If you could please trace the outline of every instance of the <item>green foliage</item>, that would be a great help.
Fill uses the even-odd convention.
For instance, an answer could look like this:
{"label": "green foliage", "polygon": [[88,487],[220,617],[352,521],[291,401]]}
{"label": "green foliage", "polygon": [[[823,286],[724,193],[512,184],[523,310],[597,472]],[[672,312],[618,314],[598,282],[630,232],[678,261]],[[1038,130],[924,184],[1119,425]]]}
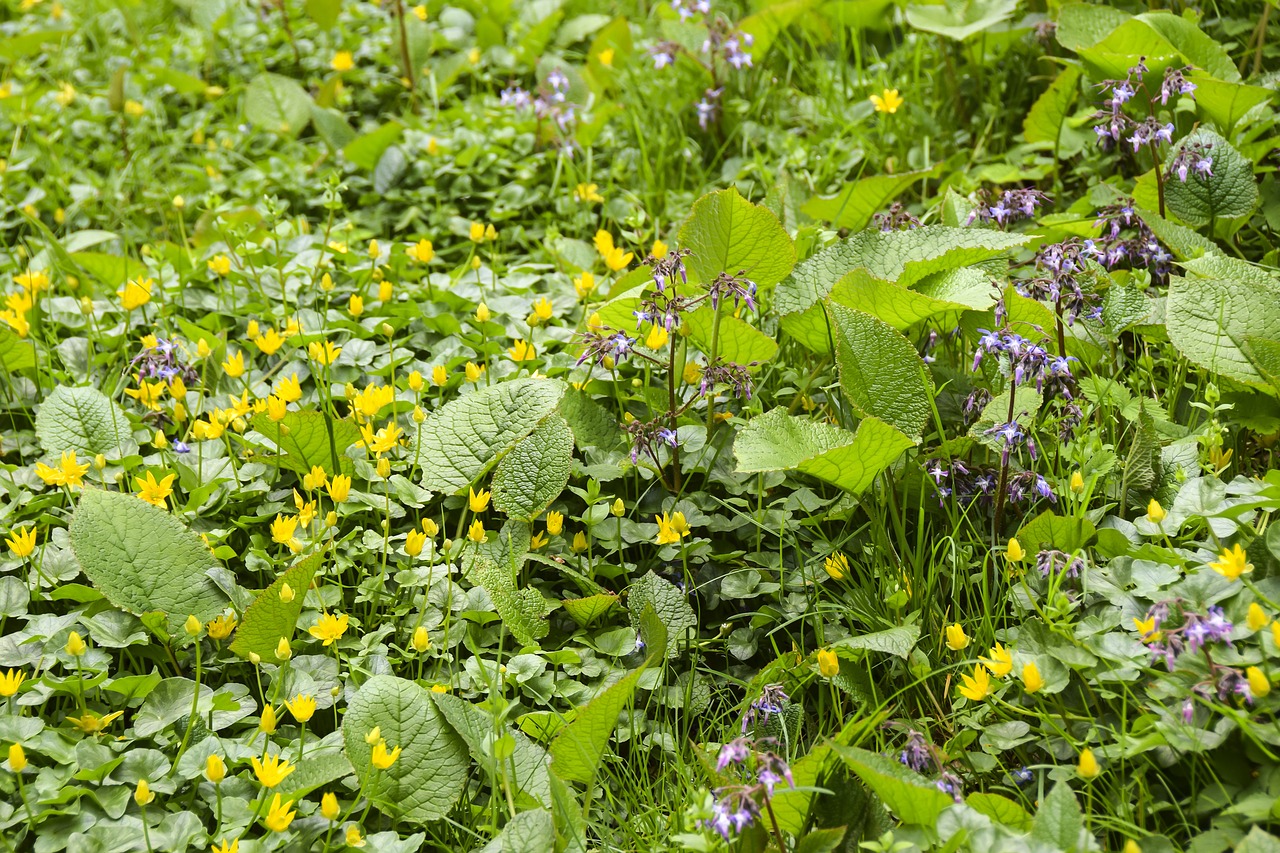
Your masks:
{"label": "green foliage", "polygon": [[130,423],[123,410],[95,388],[59,386],[52,391],[38,410],[35,421],[36,434],[45,450],[53,456],[72,450],[78,455],[91,457],[99,453],[121,455],[129,452],[133,446]]}
{"label": "green foliage", "polygon": [[680,244],[693,252],[687,263],[691,279],[708,284],[722,272],[735,275],[742,271],[761,288],[771,287],[787,276],[795,263],[795,252],[791,239],[771,212],[744,199],[734,187],[726,190],[709,193],[694,204],[689,217],[680,229]]}
{"label": "green foliage", "polygon": [[865,313],[833,303],[828,308],[835,331],[836,353],[841,389],[856,411],[865,417],[876,417],[896,427],[909,438],[919,438],[929,417],[933,386],[915,347],[889,325]]}
{"label": "green foliage", "polygon": [[494,472],[492,493],[495,506],[512,517],[531,522],[544,512],[563,490],[569,479],[574,445],[574,435],[565,419],[553,413],[540,423],[533,432],[521,440],[501,459]]}
{"label": "green foliage", "polygon": [[314,467],[321,467],[328,475],[343,474],[351,475],[352,464],[345,452],[360,436],[359,428],[349,421],[339,420],[321,412],[307,411],[303,412],[287,412],[280,421],[274,421],[265,413],[255,415],[252,421],[253,428],[272,441],[281,454],[266,457],[271,462],[300,474],[307,474]]}
{"label": "green foliage", "polygon": [[[300,560],[285,571],[266,589],[256,597],[250,607],[246,609],[230,648],[232,652],[247,660],[254,653],[262,660],[273,661],[277,659],[277,647],[282,639],[287,643],[292,640],[295,627],[301,614],[306,594],[323,562],[324,554],[317,553]],[[293,594],[289,601],[282,600],[281,593],[286,583]]]}

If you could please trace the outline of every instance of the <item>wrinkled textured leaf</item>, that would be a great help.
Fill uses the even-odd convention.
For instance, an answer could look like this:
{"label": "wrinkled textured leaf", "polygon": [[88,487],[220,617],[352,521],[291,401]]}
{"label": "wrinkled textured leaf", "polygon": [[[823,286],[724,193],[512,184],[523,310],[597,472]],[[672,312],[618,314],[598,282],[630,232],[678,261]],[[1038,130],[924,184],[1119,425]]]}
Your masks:
{"label": "wrinkled textured leaf", "polygon": [[897,762],[882,755],[858,748],[832,744],[832,748],[864,783],[876,793],[904,824],[933,827],[943,810],[954,804],[952,798],[941,791],[929,780]]}
{"label": "wrinkled textured leaf", "polygon": [[1100,42],[1116,28],[1129,19],[1130,15],[1119,9],[1104,4],[1082,3],[1072,3],[1061,6],[1058,13],[1055,36],[1060,44],[1070,50],[1075,51],[1090,47]]}
{"label": "wrinkled textured leaf", "polygon": [[1043,549],[1057,549],[1068,553],[1072,553],[1083,547],[1097,533],[1094,525],[1086,519],[1056,515],[1052,510],[1047,510],[1021,526],[1016,535],[1018,540],[1032,555]]}
{"label": "wrinkled textured leaf", "polygon": [[[343,720],[342,731],[347,757],[377,807],[391,816],[417,823],[425,823],[445,816],[463,792],[468,774],[469,760],[465,743],[444,720],[429,691],[413,682],[390,675],[377,675],[367,681],[351,701]],[[403,752],[388,770],[376,770],[370,762],[372,749],[364,737],[377,726],[389,749],[400,746]]]}
{"label": "wrinkled textured leaf", "polygon": [[532,522],[559,496],[567,484],[572,468],[573,434],[565,419],[553,413],[548,417],[529,435],[517,443],[499,462],[492,482],[492,498],[496,508],[512,517]]}
{"label": "wrinkled textured leaf", "polygon": [[[317,553],[299,561],[282,573],[267,589],[263,591],[245,611],[230,648],[232,652],[245,659],[254,652],[264,661],[276,662],[276,648],[281,638],[291,642],[302,608],[306,593],[323,561],[323,553]],[[295,594],[291,601],[284,602],[279,593],[286,582]]]}
{"label": "wrinkled textured leaf", "polygon": [[904,659],[908,658],[918,639],[920,630],[918,624],[909,624],[871,633],[846,637],[832,644],[837,647],[859,650],[868,650],[891,654]]}
{"label": "wrinkled textured leaf", "polygon": [[549,628],[546,618],[551,609],[550,605],[537,590],[532,588],[518,590],[510,571],[484,556],[476,556],[472,562],[469,574],[474,581],[484,587],[502,619],[505,628],[523,645],[533,645],[539,639],[547,635]]}
{"label": "wrinkled textured leaf", "polygon": [[1193,97],[1198,113],[1213,122],[1222,134],[1229,135],[1243,116],[1257,106],[1273,98],[1275,93],[1270,89],[1233,82],[1225,82],[1201,73],[1193,73],[1187,76],[1198,86]]}
{"label": "wrinkled textured leaf", "polygon": [[624,436],[614,416],[606,409],[581,390],[567,388],[557,410],[569,425],[573,433],[574,443],[579,447],[599,447],[603,449],[614,449],[622,446]]}
{"label": "wrinkled textured leaf", "polygon": [[876,175],[845,184],[838,193],[831,197],[815,196],[801,206],[801,211],[812,218],[828,222],[837,227],[859,232],[871,222],[874,215],[884,209],[905,190],[921,179],[937,177],[941,172],[941,163],[931,168],[891,175]]}
{"label": "wrinkled textured leaf", "polygon": [[564,600],[560,603],[573,620],[585,629],[608,613],[619,601],[618,596],[611,593],[600,593],[585,598]]}
{"label": "wrinkled textured leaf", "polygon": [[723,271],[736,276],[741,270],[762,289],[772,287],[789,273],[797,260],[791,239],[771,211],[744,199],[735,188],[708,193],[695,202],[690,216],[680,229],[679,240],[681,246],[694,252],[685,262],[691,279],[708,284]]}
{"label": "wrinkled textured leaf", "polygon": [[85,487],[69,527],[69,539],[77,561],[87,577],[113,605],[136,615],[159,611],[166,615],[170,631],[176,631],[190,614],[205,622],[222,611],[227,600],[205,573],[218,563],[202,540],[170,514],[131,495]]}
{"label": "wrinkled textured leaf", "polygon": [[41,404],[35,420],[36,433],[42,447],[51,455],[73,450],[80,456],[94,457],[98,452],[110,455],[131,451],[135,446],[132,439],[129,419],[121,408],[94,387],[73,387],[58,385]]}
{"label": "wrinkled textured leaf", "polygon": [[476,390],[449,402],[420,426],[417,443],[410,442],[422,458],[430,462],[424,466],[423,487],[433,490],[454,493],[471,485],[503,454],[528,435],[557,407],[566,386],[556,380],[519,379]]}
{"label": "wrinkled textured leaf", "polygon": [[[1196,227],[1207,225],[1215,219],[1242,217],[1251,213],[1258,204],[1259,196],[1251,164],[1221,136],[1206,128],[1200,128],[1182,139],[1170,150],[1164,165],[1166,173],[1165,192],[1168,210],[1184,221]],[[1184,147],[1198,142],[1211,146],[1208,153],[1212,156],[1212,177],[1203,178],[1191,174],[1184,183],[1170,169],[1173,160]]]}
{"label": "wrinkled textured leaf", "polygon": [[666,628],[666,657],[671,658],[677,656],[689,631],[693,637],[697,636],[697,618],[685,595],[672,583],[660,577],[651,570],[629,587],[627,599],[628,613],[632,627],[640,631],[643,626],[642,619],[646,607],[651,607]]}
{"label": "wrinkled textured leaf", "polygon": [[251,422],[254,430],[275,443],[281,455],[262,457],[264,461],[301,474],[309,473],[312,467],[319,466],[330,476],[342,473],[350,475],[353,469],[352,461],[345,454],[345,450],[360,438],[359,428],[349,420],[332,420],[333,442],[330,441],[330,423],[323,412],[315,411],[288,411],[280,422],[273,422],[265,412],[255,414]]}
{"label": "wrinkled textured leaf", "polygon": [[836,354],[841,387],[854,409],[864,416],[874,416],[898,428],[909,438],[919,438],[930,416],[933,387],[922,360],[912,344],[889,325],[865,313],[832,302],[829,307],[835,332]]}
{"label": "wrinkled textured leaf", "polygon": [[1252,386],[1265,387],[1270,383],[1257,369],[1244,349],[1250,337],[1280,341],[1280,281],[1193,279],[1172,277],[1166,304],[1166,319],[1168,334],[1175,347],[1194,364]]}
{"label": "wrinkled textured leaf", "polygon": [[498,835],[478,853],[542,853],[556,849],[555,820],[551,812],[544,810],[528,810],[516,814],[503,828]]}
{"label": "wrinkled textured leaf", "polygon": [[1083,817],[1073,791],[1067,782],[1058,782],[1044,799],[1034,819],[1031,831],[1031,838],[1051,845],[1060,850],[1088,849],[1090,840],[1085,829]]}
{"label": "wrinkled textured leaf", "polygon": [[899,330],[905,329],[917,322],[948,311],[985,310],[994,305],[998,294],[987,275],[973,268],[962,268],[929,276],[912,289],[871,277],[864,269],[854,270],[839,280],[831,292],[831,300],[874,316]]}
{"label": "wrinkled textured leaf", "polygon": [[514,742],[513,752],[503,760],[494,756],[490,743],[495,737],[495,723],[491,714],[460,698],[446,694],[441,694],[434,697],[438,709],[469,748],[472,756],[487,772],[511,785],[515,790],[523,791],[544,804],[550,804],[549,755],[545,749],[531,741],[524,733],[505,725],[501,727],[502,736],[510,736]]}

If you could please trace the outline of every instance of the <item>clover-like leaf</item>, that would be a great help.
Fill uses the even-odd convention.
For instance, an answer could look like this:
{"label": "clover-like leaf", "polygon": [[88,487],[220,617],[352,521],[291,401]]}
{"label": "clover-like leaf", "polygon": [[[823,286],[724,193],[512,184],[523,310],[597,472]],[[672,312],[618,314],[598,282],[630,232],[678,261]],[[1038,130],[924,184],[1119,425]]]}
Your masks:
{"label": "clover-like leaf", "polygon": [[37,438],[50,455],[74,450],[79,456],[92,457],[99,453],[121,455],[135,451],[129,419],[123,410],[95,388],[87,386],[75,387],[58,385],[45,399],[37,412],[35,423]]}
{"label": "clover-like leaf", "polygon": [[[282,637],[287,642],[292,640],[307,591],[323,560],[323,553],[316,553],[299,561],[278,576],[273,583],[257,597],[245,611],[230,648],[232,652],[247,660],[251,654],[256,654],[263,660],[274,661],[276,649]],[[283,601],[280,594],[286,582],[294,594],[290,601]]]}
{"label": "clover-like leaf", "polygon": [[761,288],[772,287],[790,272],[796,261],[795,249],[790,238],[772,212],[743,198],[735,188],[708,193],[696,201],[689,217],[680,229],[679,240],[681,247],[693,251],[686,263],[691,279],[707,285],[723,271],[735,276],[741,271]]}
{"label": "clover-like leaf", "polygon": [[521,440],[504,456],[497,466],[492,483],[492,497],[496,508],[514,518],[532,522],[559,496],[567,484],[572,468],[574,437],[568,424],[562,416],[552,413],[532,433]]}

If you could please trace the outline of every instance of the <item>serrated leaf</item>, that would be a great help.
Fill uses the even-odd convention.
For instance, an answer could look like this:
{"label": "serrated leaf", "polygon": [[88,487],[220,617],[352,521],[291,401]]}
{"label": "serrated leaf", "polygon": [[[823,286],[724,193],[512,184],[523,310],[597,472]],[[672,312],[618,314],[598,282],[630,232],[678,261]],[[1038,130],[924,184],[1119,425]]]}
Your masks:
{"label": "serrated leaf", "polygon": [[[1248,216],[1258,204],[1259,195],[1251,163],[1246,159],[1220,135],[1202,126],[1172,146],[1164,164],[1166,205],[1169,211],[1188,224],[1199,227],[1217,220]],[[1209,146],[1207,154],[1212,157],[1212,177],[1202,177],[1192,174],[1183,182],[1171,169],[1171,165],[1180,152],[1195,143]]]}
{"label": "serrated leaf", "polygon": [[989,817],[998,823],[1019,832],[1028,832],[1032,824],[1032,817],[1020,804],[998,794],[975,792],[967,796],[965,802],[976,811]]}
{"label": "serrated leaf", "polygon": [[552,412],[530,435],[521,440],[504,456],[497,466],[492,483],[492,496],[495,507],[509,516],[531,522],[543,513],[561,493],[567,484],[572,468],[573,446],[573,433],[564,418]]}
{"label": "serrated leaf", "polygon": [[789,273],[797,260],[791,239],[771,211],[743,199],[735,187],[706,194],[695,202],[691,214],[679,231],[679,245],[693,252],[686,262],[691,279],[708,285],[722,271],[735,276],[741,271],[761,288],[772,287]]}
{"label": "serrated leaf", "polygon": [[599,593],[585,598],[563,600],[561,604],[572,619],[584,628],[588,628],[595,622],[607,614],[619,601],[618,596],[611,593]]}
{"label": "serrated leaf", "polygon": [[[776,355],[779,346],[772,338],[741,320],[726,313],[722,313],[716,349],[717,355],[729,361],[744,365],[769,361]],[[691,337],[703,352],[711,354],[715,309],[707,305],[689,314],[685,318]],[[727,306],[722,306],[720,311],[727,312]]]}
{"label": "serrated leaf", "polygon": [[[1243,351],[1258,372],[1271,386],[1271,393],[1280,397],[1280,340],[1273,340],[1255,336],[1247,336],[1244,342]],[[1256,430],[1260,432],[1269,432],[1269,430]],[[1238,406],[1235,414],[1240,415]]]}
{"label": "serrated leaf", "polygon": [[73,387],[59,385],[41,404],[35,419],[36,434],[42,447],[51,455],[69,451],[91,458],[97,454],[124,455],[136,447],[132,439],[130,422],[126,414],[121,408],[95,388],[87,386]]}
{"label": "serrated leaf", "polygon": [[533,645],[548,633],[549,627],[546,616],[551,610],[550,605],[535,588],[517,589],[512,573],[485,556],[476,555],[471,562],[469,574],[473,581],[484,587],[502,619],[505,628],[523,645]]}
{"label": "serrated leaf", "polygon": [[957,41],[963,41],[969,37],[1009,19],[1017,9],[1017,0],[952,0],[948,3],[937,5],[912,5],[907,7],[906,16],[908,23],[916,29],[944,36]]}
{"label": "serrated leaf", "polygon": [[854,409],[865,417],[876,417],[896,427],[909,438],[918,438],[930,417],[933,387],[921,358],[913,345],[889,325],[868,314],[831,302],[828,307],[835,333],[836,355],[841,388]]}
{"label": "serrated leaf", "polygon": [[675,658],[687,639],[687,635],[697,636],[697,618],[685,595],[672,583],[660,577],[651,570],[631,584],[628,590],[627,601],[628,613],[631,625],[639,632],[642,627],[642,617],[647,607],[651,607],[666,628],[666,644],[665,653],[667,658]]}
{"label": "serrated leaf", "polygon": [[1269,381],[1257,368],[1244,349],[1249,338],[1280,340],[1280,283],[1275,280],[1221,280],[1172,277],[1166,304],[1166,323],[1170,341],[1189,361],[1203,368],[1256,387],[1268,387]]}
{"label": "serrated leaf", "polygon": [[272,791],[285,798],[300,798],[319,788],[346,777],[355,771],[341,748],[327,746],[316,749],[308,749],[304,760],[295,765],[294,771]]}
{"label": "serrated leaf", "polygon": [[1082,814],[1073,791],[1067,782],[1059,781],[1044,799],[1033,821],[1030,835],[1031,839],[1043,842],[1061,850],[1073,850],[1088,849],[1091,840],[1086,831]]}
{"label": "serrated leaf", "polygon": [[867,634],[849,636],[835,642],[833,647],[875,651],[894,655],[903,659],[907,659],[919,638],[919,625],[914,623]]}
{"label": "serrated leaf", "polygon": [[1076,98],[1082,73],[1078,66],[1066,66],[1032,106],[1023,122],[1023,130],[1026,140],[1031,143],[1042,142],[1050,143],[1055,156],[1061,157],[1060,151],[1063,138],[1063,131],[1072,106]]}
{"label": "serrated leaf", "polygon": [[447,403],[420,426],[416,443],[411,443],[421,458],[432,461],[424,467],[423,487],[452,494],[473,484],[497,459],[534,431],[542,420],[554,411],[564,392],[563,382],[542,379],[517,379],[473,391]]}
{"label": "serrated leaf", "polygon": [[612,414],[583,391],[570,387],[565,391],[557,410],[569,425],[573,433],[574,443],[579,447],[597,447],[608,450],[620,447],[623,443],[623,434],[615,418]]}
{"label": "serrated leaf", "polygon": [[874,215],[886,207],[904,191],[919,180],[936,177],[943,171],[940,162],[931,168],[891,175],[876,175],[845,184],[838,193],[830,197],[814,196],[801,206],[801,212],[815,219],[829,222],[836,227],[859,231],[870,223]]}
{"label": "serrated leaf", "polygon": [[[359,428],[349,420],[329,420],[323,412],[309,410],[287,412],[281,421],[275,422],[264,412],[255,415],[250,422],[255,430],[275,443],[282,455],[263,457],[264,461],[301,474],[309,473],[312,467],[319,466],[331,476],[341,473],[350,474],[353,468],[351,459],[343,452],[361,437]],[[330,440],[330,423],[333,431],[332,444]]]}
{"label": "serrated leaf", "polygon": [[[323,553],[316,553],[296,563],[281,574],[267,589],[263,591],[245,611],[230,648],[232,652],[247,660],[251,654],[256,654],[264,661],[275,662],[278,642],[283,638],[288,642],[292,640],[307,591],[323,561]],[[281,589],[286,582],[294,593],[293,599],[287,603],[280,598]]]}
{"label": "serrated leaf", "polygon": [[498,835],[477,853],[545,853],[556,849],[555,819],[551,812],[544,810],[526,810],[519,813],[509,820]]}
{"label": "serrated leaf", "polygon": [[1082,548],[1092,539],[1096,532],[1094,525],[1085,518],[1057,516],[1052,510],[1047,510],[1021,526],[1016,535],[1019,542],[1029,553],[1034,554],[1043,549],[1056,549],[1071,554]]}
{"label": "serrated leaf", "polygon": [[989,277],[979,270],[967,267],[931,275],[911,289],[872,277],[865,269],[856,269],[841,278],[832,289],[830,300],[874,316],[898,330],[905,329],[919,321],[944,313],[968,310],[986,310],[994,304],[998,295]]}
{"label": "serrated leaf", "polygon": [[268,72],[259,75],[249,82],[244,95],[244,114],[251,122],[268,131],[288,135],[298,135],[310,121],[312,102],[311,97],[299,83],[291,78]]}
{"label": "serrated leaf", "polygon": [[[413,682],[390,675],[377,675],[365,682],[350,703],[342,722],[342,733],[347,756],[361,782],[364,791],[381,811],[393,817],[420,824],[445,817],[465,788],[469,767],[466,745],[440,713],[429,691]],[[366,742],[366,735],[376,726],[389,751],[398,745],[403,752],[389,769],[377,770],[371,763],[372,746]]]}
{"label": "serrated leaf", "polygon": [[1201,72],[1194,72],[1187,76],[1197,87],[1194,93],[1194,101],[1198,113],[1213,122],[1222,134],[1230,135],[1241,118],[1251,110],[1273,98],[1276,93],[1269,89],[1216,79]]}
{"label": "serrated leaf", "polygon": [[85,487],[68,529],[72,551],[86,576],[114,606],[136,615],[159,611],[166,615],[170,632],[177,631],[190,614],[203,622],[211,619],[223,610],[227,600],[205,573],[218,563],[202,540],[170,514],[132,495]]}
{"label": "serrated leaf", "polygon": [[[505,725],[496,730],[493,715],[458,697],[440,693],[434,697],[437,708],[466,744],[477,763],[491,775],[545,804],[550,803],[549,756],[546,749],[534,743],[522,732]],[[494,755],[491,742],[499,732],[512,738],[513,750],[509,756],[501,758]]]}
{"label": "serrated leaf", "polygon": [[938,789],[932,782],[897,762],[882,755],[858,748],[832,744],[832,749],[895,814],[902,823],[915,826],[934,827],[941,812],[954,804],[952,798]]}
{"label": "serrated leaf", "polygon": [[1159,240],[1167,246],[1179,261],[1187,260],[1211,253],[1216,254],[1220,252],[1214,242],[1191,228],[1168,221],[1153,211],[1139,207],[1137,213]]}
{"label": "serrated leaf", "polygon": [[637,684],[647,665],[642,665],[601,693],[579,710],[574,720],[561,730],[550,747],[552,772],[562,780],[586,783],[592,782],[601,764],[610,739],[618,723],[619,716],[631,700]]}
{"label": "serrated leaf", "polygon": [[913,442],[893,426],[873,417],[863,419],[856,432],[851,433],[829,424],[791,416],[781,407],[753,419],[738,435],[734,447],[739,472],[748,473],[781,470],[796,470],[816,477],[854,494],[861,493],[873,483],[876,476],[895,461]]}

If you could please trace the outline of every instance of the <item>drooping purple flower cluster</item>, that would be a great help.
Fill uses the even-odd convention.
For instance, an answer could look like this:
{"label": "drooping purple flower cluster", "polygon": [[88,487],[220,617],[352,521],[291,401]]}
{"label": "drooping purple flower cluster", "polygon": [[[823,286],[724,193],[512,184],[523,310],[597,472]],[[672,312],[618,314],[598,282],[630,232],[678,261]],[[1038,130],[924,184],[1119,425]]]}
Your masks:
{"label": "drooping purple flower cluster", "polygon": [[[1081,256],[1094,260],[1108,269],[1123,267],[1149,269],[1153,284],[1160,285],[1167,281],[1173,259],[1129,201],[1100,209],[1094,225],[1103,227],[1103,234],[1096,240],[1084,240],[1081,244]],[[1122,232],[1128,230],[1134,232],[1132,236],[1122,237]]]}
{"label": "drooping purple flower cluster", "polygon": [[744,400],[750,400],[754,385],[748,366],[717,357],[714,361],[703,368],[699,392],[700,396],[705,396],[720,384],[727,385],[731,388],[734,395]]}
{"label": "drooping purple flower cluster", "polygon": [[699,127],[704,131],[718,118],[720,109],[719,99],[723,91],[723,87],[704,89],[704,97],[695,105]]}
{"label": "drooping purple flower cluster", "polygon": [[757,290],[755,282],[745,277],[745,271],[739,271],[736,276],[731,275],[726,272],[722,272],[713,280],[708,289],[712,306],[718,309],[722,300],[727,297],[732,297],[736,309],[744,302],[749,310],[754,312],[756,308],[755,298]]}
{"label": "drooping purple flower cluster", "polygon": [[554,68],[545,78],[544,84],[539,89],[536,95],[515,84],[502,90],[500,94],[500,104],[518,110],[532,109],[537,119],[553,121],[563,137],[562,150],[571,157],[573,146],[572,134],[578,119],[578,106],[568,101],[569,79],[560,68]]}
{"label": "drooping purple flower cluster", "polygon": [[1212,143],[1193,141],[1182,145],[1170,163],[1170,171],[1178,176],[1179,180],[1185,183],[1191,173],[1202,180],[1213,176],[1212,167],[1214,158],[1208,153],[1212,148]]}
{"label": "drooping purple flower cluster", "polygon": [[1097,319],[1101,313],[1101,300],[1097,293],[1085,289],[1084,284],[1087,268],[1085,261],[1095,250],[1074,237],[1062,242],[1047,245],[1038,252],[1036,258],[1037,270],[1048,274],[1031,279],[1015,282],[1015,288],[1020,295],[1033,299],[1054,301],[1056,311],[1067,320],[1068,325],[1073,325],[1082,314],[1089,319]]}
{"label": "drooping purple flower cluster", "polygon": [[660,292],[665,290],[666,285],[678,276],[682,283],[687,283],[687,272],[684,265],[683,259],[691,255],[691,250],[684,248],[672,250],[661,258],[649,254],[643,262],[652,269],[651,274],[655,285]]}
{"label": "drooping purple flower cluster", "polygon": [[160,379],[167,383],[171,382],[176,378],[181,378],[184,383],[193,383],[199,380],[199,374],[190,366],[184,363],[182,350],[172,341],[157,337],[155,346],[143,349],[131,362],[131,366],[137,371],[139,378],[153,380]]}
{"label": "drooping purple flower cluster", "polygon": [[740,730],[745,734],[752,726],[765,724],[773,717],[782,714],[789,700],[781,684],[770,684],[762,688],[760,696],[751,703],[743,717]]}
{"label": "drooping purple flower cluster", "polygon": [[1147,95],[1143,77],[1149,71],[1143,56],[1136,65],[1130,68],[1125,80],[1104,80],[1099,84],[1102,92],[1109,94],[1103,101],[1103,108],[1095,114],[1096,123],[1094,131],[1103,150],[1110,150],[1123,141],[1129,141],[1135,154],[1144,146],[1149,146],[1154,150],[1160,144],[1172,144],[1173,123],[1162,123],[1154,116],[1156,101],[1165,106],[1174,95],[1191,95],[1197,87],[1185,78],[1184,72],[1190,69],[1166,69],[1158,96],[1147,96],[1147,116],[1140,121],[1126,114],[1124,107],[1137,96],[1140,88]]}
{"label": "drooping purple flower cluster", "polygon": [[1170,671],[1174,669],[1179,657],[1185,653],[1196,654],[1206,647],[1221,643],[1231,645],[1230,636],[1235,626],[1226,619],[1223,609],[1216,605],[1209,605],[1203,614],[1187,607],[1180,601],[1173,602],[1181,614],[1181,625],[1171,628],[1167,626],[1171,611],[1170,602],[1161,602],[1148,609],[1146,620],[1153,620],[1151,629],[1143,638],[1152,654],[1154,660],[1163,660]]}
{"label": "drooping purple flower cluster", "polygon": [[995,331],[979,329],[981,335],[976,351],[972,369],[976,371],[986,356],[995,355],[1001,358],[1002,365],[1007,362],[1008,371],[1013,384],[1019,386],[1033,381],[1038,392],[1044,393],[1046,385],[1055,386],[1050,390],[1056,390],[1070,400],[1074,383],[1070,363],[1075,361],[1074,357],[1051,354],[1043,345],[1043,341],[1038,343],[1006,329]]}
{"label": "drooping purple flower cluster", "polygon": [[697,14],[709,15],[711,12],[711,4],[710,0],[671,0],[670,7],[678,13],[682,21],[686,21],[692,18]]}
{"label": "drooping purple flower cluster", "polygon": [[642,452],[656,464],[660,466],[659,451],[663,446],[674,449],[679,443],[677,434],[670,426],[670,422],[666,417],[644,422],[636,420],[628,424],[626,428],[631,438],[632,445],[630,457],[633,464],[637,463]]}
{"label": "drooping purple flower cluster", "polygon": [[920,220],[909,212],[901,203],[894,201],[884,213],[876,213],[873,218],[874,223],[880,231],[885,232],[899,230],[906,230],[918,228],[921,224]]}
{"label": "drooping purple flower cluster", "polygon": [[726,744],[721,748],[716,764],[717,771],[722,773],[731,769],[739,773],[743,781],[715,788],[716,801],[712,808],[712,818],[700,821],[700,827],[714,831],[727,841],[753,823],[760,813],[762,804],[772,798],[777,788],[784,783],[791,789],[795,786],[792,773],[786,761],[769,747],[775,743],[772,738],[755,741],[743,737]]}
{"label": "drooping purple flower cluster", "polygon": [[621,331],[605,328],[597,331],[588,331],[581,334],[580,339],[584,349],[575,364],[580,365],[589,362],[610,368],[632,354],[637,339]]}
{"label": "drooping purple flower cluster", "polygon": [[933,745],[928,742],[922,733],[913,729],[908,732],[907,744],[899,756],[900,763],[917,772],[922,773],[933,769],[936,761]]}
{"label": "drooping purple flower cluster", "polygon": [[990,194],[985,189],[979,192],[978,204],[968,217],[966,224],[972,224],[975,220],[984,223],[994,222],[1002,228],[1015,221],[1032,217],[1035,213],[1036,209],[1050,201],[1050,196],[1042,191],[1031,189],[1005,190],[993,203]]}
{"label": "drooping purple flower cluster", "polygon": [[1037,556],[1037,567],[1043,577],[1047,578],[1060,575],[1069,578],[1077,578],[1085,567],[1084,561],[1080,558],[1055,549],[1041,550]]}
{"label": "drooping purple flower cluster", "polygon": [[654,64],[655,70],[660,70],[674,64],[677,55],[681,48],[679,44],[673,41],[663,41],[651,46],[648,50]]}
{"label": "drooping purple flower cluster", "polygon": [[[925,470],[931,479],[940,504],[952,496],[963,506],[975,501],[981,507],[989,508],[993,506],[999,483],[999,470],[991,466],[969,465],[959,460],[945,462],[934,458],[926,463]],[[1022,471],[1009,475],[1004,497],[1010,504],[1018,504],[1028,500],[1044,499],[1056,504],[1056,497],[1048,481],[1042,476],[1033,471]]]}

